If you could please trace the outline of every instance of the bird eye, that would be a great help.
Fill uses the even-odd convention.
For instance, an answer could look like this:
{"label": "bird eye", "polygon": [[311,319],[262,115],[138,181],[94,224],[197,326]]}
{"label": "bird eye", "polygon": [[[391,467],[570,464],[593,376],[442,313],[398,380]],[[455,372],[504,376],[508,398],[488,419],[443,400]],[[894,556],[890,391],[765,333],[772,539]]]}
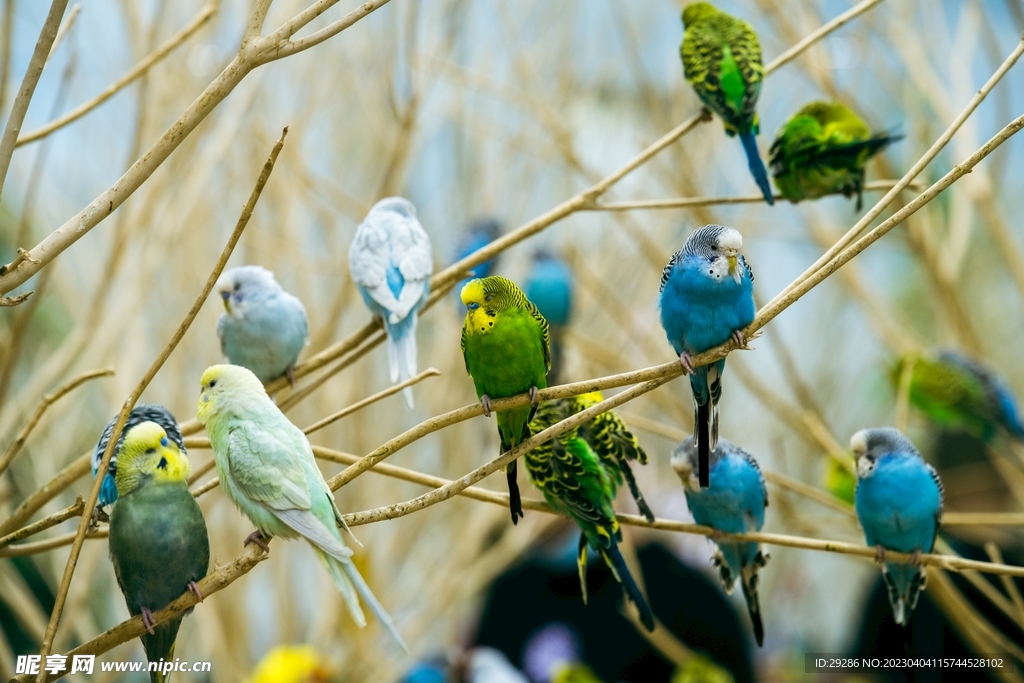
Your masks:
{"label": "bird eye", "polygon": [[233,290],[237,292],[238,291],[239,291],[241,287],[241,283],[240,282],[236,282],[233,287]]}
{"label": "bird eye", "polygon": [[155,453],[155,448],[148,448],[146,452],[147,455],[150,455]]}
{"label": "bird eye", "polygon": [[493,296],[493,295],[488,294],[485,298],[485,302],[489,302],[492,300]]}
{"label": "bird eye", "polygon": [[213,388],[216,385],[217,381],[216,379],[209,381],[209,388]]}

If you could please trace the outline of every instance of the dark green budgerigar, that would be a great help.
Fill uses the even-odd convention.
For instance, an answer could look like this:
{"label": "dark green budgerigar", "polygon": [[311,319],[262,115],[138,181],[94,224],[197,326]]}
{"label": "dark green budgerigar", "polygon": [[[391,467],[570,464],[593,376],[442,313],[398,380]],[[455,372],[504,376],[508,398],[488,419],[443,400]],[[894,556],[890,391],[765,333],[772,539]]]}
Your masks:
{"label": "dark green budgerigar", "polygon": [[[622,537],[618,521],[612,508],[616,487],[609,472],[618,469],[606,467],[576,428],[568,431],[532,450],[523,457],[530,478],[552,508],[576,522],[581,531],[577,561],[584,603],[588,596],[586,578],[588,547],[601,556],[638,611],[640,620],[649,631],[654,629],[653,615],[628,569],[618,547]],[[529,427],[533,433],[538,433],[564,419],[564,411],[553,401],[541,405]]]}
{"label": "dark green budgerigar", "polygon": [[[148,630],[141,638],[149,662],[173,662],[176,636],[183,619],[192,609],[187,610],[161,623],[155,623],[153,614],[190,589],[201,598],[196,582],[206,575],[209,562],[209,543],[206,525],[198,504],[186,486],[191,466],[175,442],[155,422],[143,422],[129,431],[119,452],[116,479],[118,501],[111,511],[109,529],[109,551],[117,580],[132,616],[141,615]],[[163,683],[168,676],[162,671],[150,671],[150,683]]]}
{"label": "dark green budgerigar", "polygon": [[[612,411],[605,411],[578,427],[579,436],[584,439],[605,467],[611,484],[613,497],[623,482],[627,483],[641,514],[653,523],[655,517],[641,492],[630,467],[632,461],[646,466],[648,457],[622,419]],[[596,391],[581,395],[553,400],[544,405],[550,415],[560,421],[585,410],[603,400],[602,392]],[[533,432],[538,431],[534,425]]]}
{"label": "dark green budgerigar", "polygon": [[[530,437],[529,424],[535,414],[539,389],[547,387],[547,374],[550,369],[550,345],[548,323],[515,283],[499,275],[469,281],[461,290],[461,299],[468,309],[460,340],[467,371],[471,375],[485,414],[490,417],[492,399],[505,398],[529,392],[531,404],[496,412],[502,454]],[[506,469],[510,498],[510,511],[514,524],[523,514],[517,480],[517,461],[513,460]]]}
{"label": "dark green budgerigar", "polygon": [[758,152],[756,137],[759,131],[759,119],[755,109],[764,75],[759,41],[749,23],[722,12],[706,1],[685,5],[683,12],[684,35],[680,50],[685,78],[694,88],[698,96],[707,108],[722,119],[728,136],[739,135],[748,161],[748,166],[768,205],[775,203],[765,167]]}
{"label": "dark green budgerigar", "polygon": [[794,203],[804,199],[813,199],[835,193],[857,198],[856,210],[862,209],[862,194],[867,160],[900,137],[885,132],[872,134],[866,122],[845,105],[835,101],[815,101],[806,105],[790,118],[779,132],[769,152],[769,161],[775,184],[782,196]]}

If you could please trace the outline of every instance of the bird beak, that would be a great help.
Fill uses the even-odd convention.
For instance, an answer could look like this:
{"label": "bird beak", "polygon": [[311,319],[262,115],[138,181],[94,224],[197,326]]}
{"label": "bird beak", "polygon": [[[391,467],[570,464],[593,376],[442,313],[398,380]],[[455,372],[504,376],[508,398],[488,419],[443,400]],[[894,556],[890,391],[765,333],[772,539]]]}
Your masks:
{"label": "bird beak", "polygon": [[729,269],[729,275],[734,276],[736,272],[738,261],[737,255],[734,253],[732,253],[727,256],[727,258]]}
{"label": "bird beak", "polygon": [[231,294],[227,291],[222,291],[221,296],[225,309],[230,315],[231,312],[230,300]]}

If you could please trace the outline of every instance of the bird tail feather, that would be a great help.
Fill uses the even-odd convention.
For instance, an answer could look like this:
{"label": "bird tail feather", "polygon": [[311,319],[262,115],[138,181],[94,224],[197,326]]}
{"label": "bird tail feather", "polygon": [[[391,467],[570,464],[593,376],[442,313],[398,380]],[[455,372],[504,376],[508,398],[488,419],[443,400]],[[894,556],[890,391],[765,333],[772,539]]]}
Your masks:
{"label": "bird tail feather", "polygon": [[365,617],[360,606],[360,598],[369,608],[378,621],[398,645],[407,653],[408,649],[406,644],[389,614],[377,599],[349,557],[337,558],[318,549],[344,599],[349,610],[357,624],[361,627],[366,625]]}
{"label": "bird tail feather", "polygon": [[760,549],[751,563],[741,569],[741,586],[750,617],[756,642],[759,647],[763,646],[764,629],[760,606],[758,589],[759,583],[758,571],[767,564],[769,557],[767,553]]}
{"label": "bird tail feather", "polygon": [[[387,338],[389,368],[392,384],[407,380],[417,373],[416,319],[415,312],[395,326],[388,325]],[[414,406],[413,392],[411,387],[406,387],[403,391],[403,397],[407,407],[411,410]]]}
{"label": "bird tail feather", "polygon": [[654,620],[652,612],[630,572],[618,548],[618,544],[613,541],[607,549],[603,548],[598,549],[609,568],[617,580],[622,586],[628,598],[638,610],[640,621],[648,631],[654,631]]}
{"label": "bird tail feather", "polygon": [[711,442],[711,414],[713,410],[710,400],[701,405],[697,405],[695,421],[696,437],[698,449],[698,471],[699,487],[704,488],[709,487],[709,477]]}
{"label": "bird tail feather", "polygon": [[740,139],[747,157],[749,169],[761,191],[766,202],[770,205],[774,204],[774,198],[768,178],[767,172],[759,153],[755,136],[752,130],[747,132],[740,133]]}
{"label": "bird tail feather", "polygon": [[915,608],[921,592],[926,586],[927,580],[927,574],[924,568],[906,564],[888,563],[883,566],[883,578],[887,587],[895,622],[900,625],[905,625],[909,622],[910,614]]}
{"label": "bird tail feather", "polygon": [[582,596],[584,604],[588,604],[587,571],[588,547],[587,539],[585,535],[581,532],[577,554],[577,564]]}

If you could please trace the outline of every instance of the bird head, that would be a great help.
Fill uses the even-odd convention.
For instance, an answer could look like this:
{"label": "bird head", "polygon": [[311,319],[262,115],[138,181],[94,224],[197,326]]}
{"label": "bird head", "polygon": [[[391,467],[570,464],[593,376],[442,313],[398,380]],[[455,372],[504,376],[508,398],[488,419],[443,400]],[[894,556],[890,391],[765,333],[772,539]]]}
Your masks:
{"label": "bird head", "polygon": [[409,200],[399,196],[394,196],[382,199],[375,203],[371,208],[367,216],[368,219],[371,214],[380,211],[387,211],[397,213],[406,217],[415,218],[417,215],[415,207]]}
{"label": "bird head", "polygon": [[134,426],[127,434],[118,454],[118,463],[115,481],[120,496],[124,496],[137,488],[146,481],[151,480],[159,482],[185,482],[191,472],[190,464],[187,458],[180,450],[177,445],[156,422],[147,421]]}
{"label": "bird head", "polygon": [[700,227],[689,236],[681,251],[685,254],[702,258],[710,263],[709,274],[719,280],[728,275],[738,284],[741,282],[743,274],[739,259],[743,242],[742,235],[734,228],[713,224]]}
{"label": "bird head", "polygon": [[677,445],[671,453],[670,464],[679,477],[685,489],[690,490],[701,490],[698,478],[698,452],[693,437],[689,437]]}
{"label": "bird head", "polygon": [[854,457],[858,478],[865,478],[871,476],[880,458],[887,455],[908,456],[919,456],[917,449],[911,441],[896,428],[870,428],[859,431],[852,436],[850,442],[850,447]]}
{"label": "bird head", "polygon": [[204,425],[219,415],[231,405],[237,402],[266,396],[265,388],[256,376],[249,369],[236,365],[221,364],[208,367],[201,377],[201,389],[197,411],[197,419]]}
{"label": "bird head", "polygon": [[705,2],[697,2],[686,5],[683,10],[682,17],[684,28],[692,25],[696,22],[719,13],[719,10],[709,3]]}
{"label": "bird head", "polygon": [[253,265],[233,268],[224,272],[215,284],[215,289],[222,299],[226,312],[230,315],[240,316],[249,302],[254,299],[271,294],[281,289],[274,276],[272,271],[262,267]]}
{"label": "bird head", "polygon": [[498,315],[509,308],[520,304],[525,305],[526,300],[525,296],[515,283],[503,277],[493,276],[470,280],[461,290],[461,299],[467,310],[466,324],[474,334],[488,332],[493,328]]}

